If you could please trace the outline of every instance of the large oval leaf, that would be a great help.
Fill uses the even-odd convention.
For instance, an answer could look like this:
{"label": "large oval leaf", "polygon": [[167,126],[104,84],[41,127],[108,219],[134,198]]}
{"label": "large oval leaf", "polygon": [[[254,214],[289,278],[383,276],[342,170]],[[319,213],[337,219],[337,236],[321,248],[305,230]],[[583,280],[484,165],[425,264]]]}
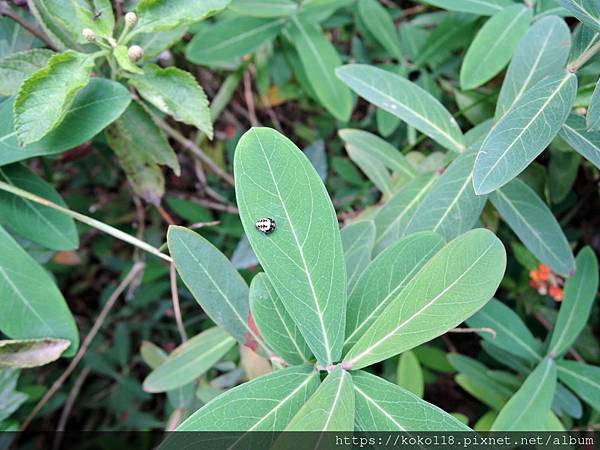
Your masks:
{"label": "large oval leaf", "polygon": [[74,320],[62,295],[46,271],[18,245],[15,240],[0,226],[0,292],[2,292],[2,313],[0,317],[0,331],[10,338],[17,339],[59,338],[69,340],[72,344],[66,352],[66,356],[72,356],[77,350],[79,343],[78,331]]}
{"label": "large oval leaf", "polygon": [[273,288],[266,273],[259,273],[252,279],[249,296],[252,315],[260,334],[274,353],[289,364],[302,364],[308,362],[312,355],[309,348],[296,325]]}
{"label": "large oval leaf", "polygon": [[[335,212],[323,183],[308,159],[289,139],[274,130],[265,128],[253,128],[242,136],[236,148],[234,164],[237,201],[243,226],[255,253],[287,310],[293,318],[313,353],[321,364],[329,365],[338,360],[341,355],[345,320],[346,296],[346,273],[339,230]],[[261,218],[273,218],[276,223],[276,231],[267,235],[257,230],[254,223]]]}
{"label": "large oval leaf", "polygon": [[511,61],[498,99],[496,110],[496,117],[501,117],[514,103],[520,99],[525,92],[543,78],[563,69],[569,55],[571,39],[570,31],[564,20],[555,16],[548,16],[535,23],[521,40],[516,52]]}
{"label": "large oval leaf", "polygon": [[560,0],[561,5],[569,11],[574,16],[586,25],[597,31],[600,31],[600,6],[596,0]]}
{"label": "large oval leaf", "polygon": [[503,276],[506,264],[506,255],[503,245],[493,233],[484,229],[477,229],[466,233],[450,242],[429,260],[395,299],[372,324],[344,358],[346,366],[354,368],[361,368],[407,350],[436,337],[459,324],[478,310],[490,299],[496,290]]}
{"label": "large oval leaf", "polygon": [[120,83],[100,78],[93,78],[88,85],[79,92],[61,124],[40,141],[21,148],[17,143],[13,119],[14,98],[5,100],[0,106],[0,166],[14,162],[24,160],[35,156],[55,154],[77,146],[92,138],[123,113],[131,101],[131,96],[128,90]]}
{"label": "large oval leaf", "polygon": [[532,253],[541,261],[558,273],[567,276],[575,269],[575,260],[568,242],[559,224],[549,209],[531,188],[521,180],[516,179],[500,189],[492,193],[490,197],[491,201],[502,217]]}
{"label": "large oval leaf", "polygon": [[357,64],[343,66],[335,71],[337,76],[360,96],[379,107],[398,117],[433,139],[443,146],[453,151],[462,152],[464,148],[463,134],[455,120],[438,100],[414,83],[400,76],[372,66]]}
{"label": "large oval leaf", "polygon": [[[72,250],[78,247],[79,239],[74,220],[62,213],[21,197],[2,191],[0,195],[0,223],[8,226],[16,233],[23,237],[52,250]],[[61,197],[51,185],[20,164],[0,167],[0,181],[4,182],[49,200],[66,208],[67,206]]]}
{"label": "large oval leaf", "polygon": [[564,297],[554,328],[548,349],[548,354],[557,357],[565,353],[573,344],[585,326],[589,318],[593,303],[597,295],[599,282],[598,263],[595,253],[591,247],[585,247],[578,255],[576,261],[576,273],[565,282]]}
{"label": "large oval leaf", "polygon": [[221,328],[214,327],[195,336],[178,347],[167,357],[165,361],[149,374],[144,381],[143,387],[146,392],[156,393],[164,392],[181,387],[191,382],[203,374],[224,356],[235,344],[235,339]]}
{"label": "large oval leaf", "polygon": [[502,10],[489,19],[479,31],[469,47],[465,56],[460,73],[460,83],[463,90],[473,89],[480,86],[491,79],[501,71],[509,61],[520,40],[526,32],[532,17],[532,10],[523,5],[513,5]]}
{"label": "large oval leaf", "polygon": [[356,422],[361,431],[392,431],[396,432],[411,431],[471,431],[468,427],[452,416],[436,406],[425,401],[408,391],[379,377],[362,371],[352,372],[352,378],[356,395]]}
{"label": "large oval leaf", "polygon": [[382,314],[386,307],[400,295],[402,290],[421,268],[444,244],[442,237],[435,233],[429,232],[421,232],[404,238],[389,247],[377,256],[360,278],[355,287],[350,293],[347,310],[345,347],[349,348],[366,332],[371,324]]}
{"label": "large oval leaf", "polygon": [[230,0],[204,0],[200,1],[188,0],[140,0],[137,4],[138,22],[135,28],[135,33],[147,33],[161,31],[169,31],[183,24],[188,24],[199,21],[220,11],[229,5]]}
{"label": "large oval leaf", "polygon": [[354,286],[370,262],[375,236],[375,227],[373,221],[363,221],[345,226],[341,231],[341,236],[348,279],[347,282],[347,289],[350,294]]}
{"label": "large oval leaf", "polygon": [[0,59],[0,95],[9,96],[17,94],[23,81],[39,69],[45,67],[53,53],[52,51],[45,49],[34,49],[16,53]]}
{"label": "large oval leaf", "polygon": [[587,131],[586,126],[585,119],[572,113],[563,125],[559,135],[575,150],[600,169],[600,131]]}
{"label": "large oval leaf", "polygon": [[479,194],[486,194],[504,185],[524,170],[546,147],[553,140],[569,113],[577,92],[577,78],[573,73],[563,72],[543,79],[525,93],[505,114],[494,126],[484,141],[475,162],[473,180],[475,191]]}

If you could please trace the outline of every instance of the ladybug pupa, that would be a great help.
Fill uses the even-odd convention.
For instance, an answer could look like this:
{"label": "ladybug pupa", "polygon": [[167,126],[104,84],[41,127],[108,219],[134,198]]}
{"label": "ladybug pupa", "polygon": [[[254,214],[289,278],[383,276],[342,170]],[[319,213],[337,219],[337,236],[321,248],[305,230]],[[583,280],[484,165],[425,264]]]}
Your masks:
{"label": "ladybug pupa", "polygon": [[276,224],[274,220],[271,218],[262,218],[258,220],[257,220],[255,224],[256,229],[265,234],[269,234],[273,232],[276,228]]}

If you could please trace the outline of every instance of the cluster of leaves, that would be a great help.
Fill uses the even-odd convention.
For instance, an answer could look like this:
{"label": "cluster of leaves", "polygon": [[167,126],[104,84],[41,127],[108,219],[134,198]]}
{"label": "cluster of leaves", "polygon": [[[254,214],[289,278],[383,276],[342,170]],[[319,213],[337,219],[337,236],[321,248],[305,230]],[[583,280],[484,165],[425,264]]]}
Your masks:
{"label": "cluster of leaves", "polygon": [[[236,73],[254,61],[259,106],[267,110],[294,101],[316,116],[305,119],[315,130],[294,123],[289,132],[311,144],[303,153],[288,137],[270,128],[252,128],[234,147],[235,194],[244,235],[230,260],[204,236],[182,227],[170,226],[166,244],[182,281],[210,320],[203,320],[202,331],[168,354],[149,341],[142,346],[142,358],[152,370],[142,387],[149,393],[167,393],[173,418],[201,407],[180,424],[178,430],[469,430],[464,415],[452,415],[424,400],[424,385],[442,373],[456,373],[455,382],[483,405],[474,427],[477,430],[564,430],[576,423],[597,423],[600,408],[600,356],[585,346],[585,338],[598,347],[588,322],[598,290],[598,260],[580,234],[566,233],[555,215],[581,207],[574,189],[579,173],[592,180],[596,193],[600,165],[599,13],[592,0],[423,0],[421,3],[443,9],[403,18],[403,9],[385,7],[375,0],[139,1],[135,19],[116,24],[110,1],[72,2],[72,10],[56,10],[61,2],[28,2],[47,35],[61,52],[41,48],[11,54],[0,60],[0,289],[7,289],[10,313],[0,316],[0,331],[12,339],[0,345],[0,362],[13,367],[34,367],[77,351],[78,331],[64,300],[48,273],[21,247],[14,234],[52,250],[73,250],[78,244],[77,229],[59,195],[47,182],[16,161],[59,153],[87,141],[106,128],[105,139],[119,160],[136,194],[158,206],[166,190],[161,164],[180,174],[179,161],[159,124],[164,113],[212,137],[211,113],[205,95],[192,75],[172,66],[166,69],[147,61],[189,33],[194,34],[183,50],[187,62]],[[482,336],[482,358],[453,353],[447,356],[433,340],[464,322]],[[16,372],[3,371],[6,395],[25,399],[16,389]],[[553,299],[540,297],[539,262],[546,280],[552,279]],[[263,234],[254,225],[260,218],[274,218],[274,233]],[[232,362],[239,343],[241,363],[250,382],[235,387],[243,376]],[[337,131],[340,140],[328,142],[328,156],[320,139]],[[540,317],[551,331],[545,337],[531,317]],[[340,142],[367,180],[341,154]],[[168,204],[175,212],[186,209],[179,199]],[[574,16],[580,21],[571,31],[564,17]],[[136,45],[145,49],[139,60],[129,51]],[[336,177],[325,184],[329,160]],[[97,360],[96,369],[120,378]],[[337,216],[352,216],[340,230]],[[507,269],[507,254],[500,239],[511,244]],[[348,56],[335,43],[348,43]]]}

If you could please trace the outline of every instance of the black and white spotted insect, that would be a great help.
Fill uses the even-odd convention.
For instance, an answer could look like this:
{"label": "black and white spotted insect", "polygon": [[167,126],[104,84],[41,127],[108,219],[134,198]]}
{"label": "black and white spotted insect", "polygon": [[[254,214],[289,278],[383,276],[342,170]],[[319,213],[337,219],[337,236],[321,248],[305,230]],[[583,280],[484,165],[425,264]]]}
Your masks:
{"label": "black and white spotted insect", "polygon": [[276,224],[274,220],[271,218],[262,218],[255,222],[255,228],[265,234],[269,234],[276,230]]}

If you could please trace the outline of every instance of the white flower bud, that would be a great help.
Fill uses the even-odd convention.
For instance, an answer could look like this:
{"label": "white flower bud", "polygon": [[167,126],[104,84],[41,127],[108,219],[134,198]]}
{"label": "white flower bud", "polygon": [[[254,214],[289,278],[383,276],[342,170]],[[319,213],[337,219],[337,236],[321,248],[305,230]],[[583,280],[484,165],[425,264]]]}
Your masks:
{"label": "white flower bud", "polygon": [[128,50],[128,55],[129,59],[133,62],[139,61],[143,56],[144,52],[143,48],[137,45],[132,45]]}
{"label": "white flower bud", "polygon": [[133,12],[127,12],[125,16],[125,21],[128,26],[131,27],[135,25],[137,21],[137,15]]}
{"label": "white flower bud", "polygon": [[82,34],[85,39],[90,42],[92,42],[96,40],[96,36],[94,31],[88,28],[86,28],[82,30]]}

